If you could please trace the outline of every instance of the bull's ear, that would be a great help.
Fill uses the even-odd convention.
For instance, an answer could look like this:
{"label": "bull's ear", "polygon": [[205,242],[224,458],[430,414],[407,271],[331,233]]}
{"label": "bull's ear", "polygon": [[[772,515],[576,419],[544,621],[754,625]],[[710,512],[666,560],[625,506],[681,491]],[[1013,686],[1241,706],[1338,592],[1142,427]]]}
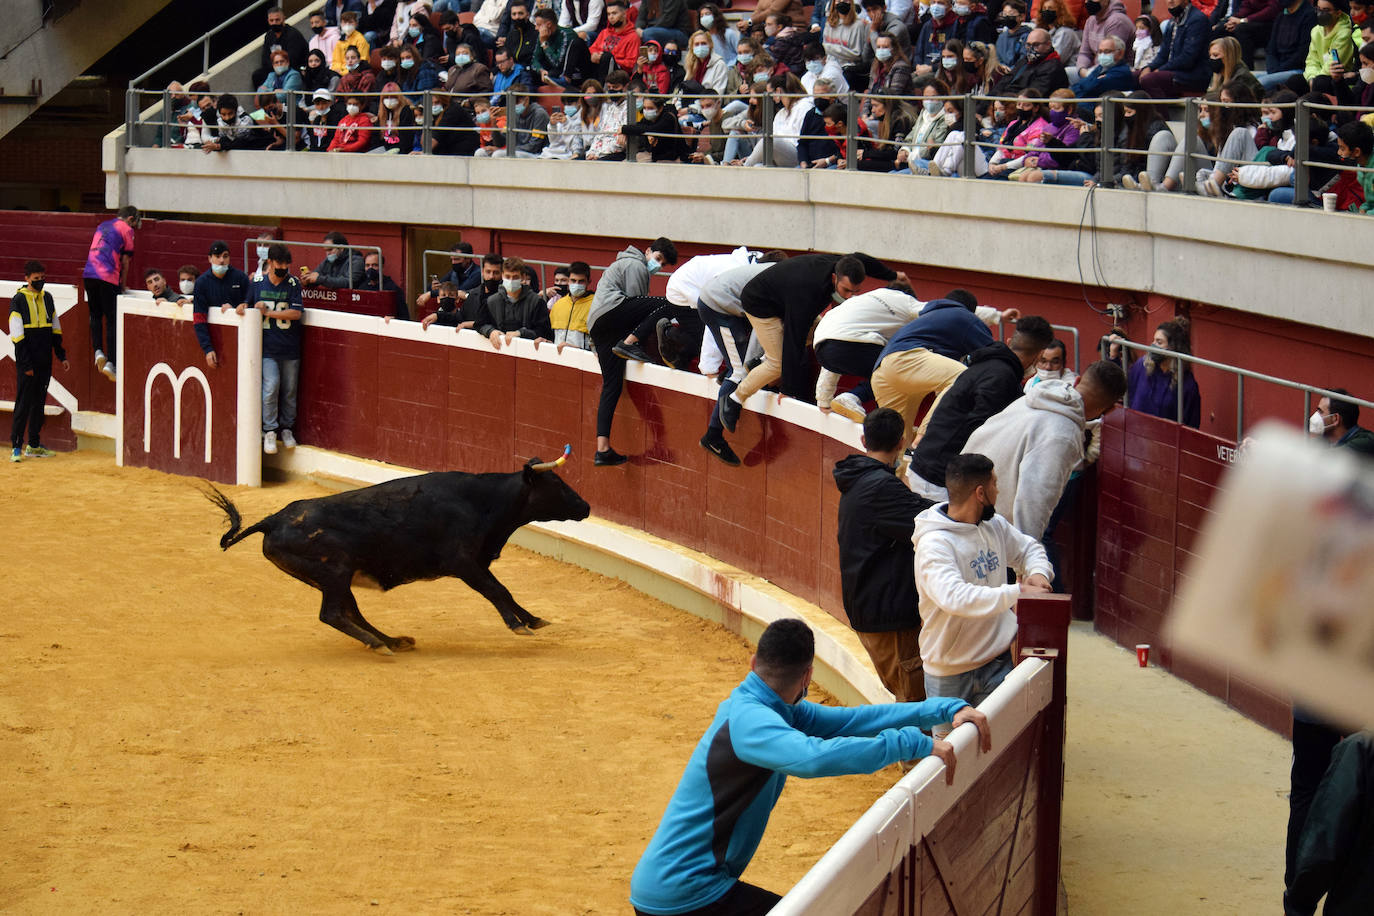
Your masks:
{"label": "bull's ear", "polygon": [[541,462],[537,456],[528,460],[522,468],[524,480],[528,482],[533,480],[538,473],[535,466]]}

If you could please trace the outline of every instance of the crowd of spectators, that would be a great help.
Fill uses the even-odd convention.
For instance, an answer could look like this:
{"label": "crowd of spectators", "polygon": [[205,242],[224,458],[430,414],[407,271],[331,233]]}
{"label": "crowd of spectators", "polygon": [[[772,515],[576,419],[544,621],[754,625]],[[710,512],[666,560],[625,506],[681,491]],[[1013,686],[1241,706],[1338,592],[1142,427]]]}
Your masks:
{"label": "crowd of spectators", "polygon": [[[720,165],[843,168],[936,176],[962,174],[965,141],[975,143],[975,178],[1174,192],[1187,168],[1201,195],[1293,203],[1297,163],[1312,162],[1308,204],[1335,193],[1339,210],[1374,210],[1374,26],[1363,3],[1345,0],[1172,0],[1163,24],[1146,12],[1133,20],[1122,0],[1043,0],[1030,11],[1022,1],[917,5],[901,0],[821,0],[807,22],[798,3],[763,2],[749,16],[732,19],[717,5],[661,0],[649,9],[628,0],[585,0],[552,6],[541,0],[476,0],[467,17],[464,0],[361,4],[348,0],[312,12],[309,40],[271,9],[252,96],[213,92],[205,81],[170,87],[173,124],[159,142],[213,152],[247,148],[372,153],[677,162]],[[1200,98],[1193,160],[1186,163],[1178,98]],[[1309,149],[1297,151],[1297,102],[1305,103]],[[1114,136],[1104,137],[1102,97],[1114,98]],[[1103,175],[1101,149],[1127,149]],[[966,124],[965,94],[977,95],[976,123]],[[846,105],[850,91],[861,93],[857,118]]]}

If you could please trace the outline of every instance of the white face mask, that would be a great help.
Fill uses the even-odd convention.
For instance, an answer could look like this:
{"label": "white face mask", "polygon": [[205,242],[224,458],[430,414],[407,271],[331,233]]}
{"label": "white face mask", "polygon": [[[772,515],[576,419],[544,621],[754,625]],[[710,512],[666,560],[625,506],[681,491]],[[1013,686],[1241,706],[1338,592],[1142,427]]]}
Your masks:
{"label": "white face mask", "polygon": [[349,115],[358,115],[360,111],[360,106],[355,104],[347,105],[347,111]]}
{"label": "white face mask", "polygon": [[944,118],[946,125],[952,127],[959,121],[959,114],[952,112],[945,112]]}
{"label": "white face mask", "polygon": [[355,30],[355,25],[351,23],[341,23],[340,28],[341,34],[345,37],[351,36]]}
{"label": "white face mask", "polygon": [[570,283],[568,288],[569,294],[574,299],[579,298],[585,294],[587,285],[579,283]]}
{"label": "white face mask", "polygon": [[264,260],[268,257],[269,246],[261,245],[256,248],[257,255],[260,260]]}
{"label": "white face mask", "polygon": [[432,103],[432,114],[436,116],[442,115],[445,110],[445,106],[440,103]]}
{"label": "white face mask", "polygon": [[1038,367],[1035,374],[1036,378],[1041,381],[1062,378],[1062,372],[1058,372],[1048,369],[1039,369]]}
{"label": "white face mask", "polygon": [[1374,84],[1374,68],[1366,67],[1360,69],[1359,73],[1361,81],[1366,84]]}
{"label": "white face mask", "polygon": [[182,279],[179,284],[181,292],[186,295],[191,295],[194,290],[194,281],[192,280]]}
{"label": "white face mask", "polygon": [[517,278],[503,278],[502,285],[508,295],[514,296],[519,292],[523,285],[523,281]]}
{"label": "white face mask", "polygon": [[399,103],[399,100],[394,98],[387,98],[383,100],[383,105],[388,109],[396,109]]}
{"label": "white face mask", "polygon": [[1308,431],[1313,435],[1318,436],[1322,436],[1326,430],[1335,426],[1336,416],[1326,417],[1319,411],[1315,411],[1309,418]]}

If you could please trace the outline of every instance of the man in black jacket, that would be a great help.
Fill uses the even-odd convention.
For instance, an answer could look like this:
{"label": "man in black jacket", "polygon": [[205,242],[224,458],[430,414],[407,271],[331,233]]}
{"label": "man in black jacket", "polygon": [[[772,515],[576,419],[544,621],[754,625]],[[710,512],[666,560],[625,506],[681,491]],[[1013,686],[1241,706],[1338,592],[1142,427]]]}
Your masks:
{"label": "man in black jacket", "polygon": [[277,48],[287,51],[291,68],[297,70],[304,69],[309,49],[307,41],[296,28],[286,23],[283,9],[279,5],[268,9],[267,16],[268,29],[265,30],[259,68],[252,75],[253,85],[257,86],[263,83],[267,75],[271,73],[271,55]]}
{"label": "man in black jacket", "polygon": [[1065,71],[1065,65],[1054,48],[1049,34],[1046,30],[1037,28],[1028,33],[1025,46],[1026,58],[993,86],[992,94],[1000,96],[1015,96],[1027,89],[1035,89],[1044,99],[1057,89],[1068,88],[1068,78]]}
{"label": "man in black jacket", "polygon": [[1043,317],[1027,316],[1017,321],[1016,332],[1008,343],[998,342],[971,352],[967,369],[961,373],[935,407],[923,436],[914,451],[909,478],[914,491],[934,500],[946,500],[945,470],[951,460],[961,453],[970,435],[990,417],[998,413],[1023,394],[1024,377],[1053,339],[1053,328]]}
{"label": "man in black jacket", "polygon": [[507,257],[502,264],[502,288],[486,299],[484,314],[478,316],[474,329],[488,338],[493,347],[499,348],[503,339],[507,345],[517,337],[532,340],[552,340],[548,307],[538,293],[526,285],[526,264],[521,258]]}
{"label": "man in black jacket", "polygon": [[910,430],[898,411],[881,407],[865,417],[863,439],[866,455],[851,455],[836,463],[833,474],[841,495],[838,513],[838,538],[843,604],[850,624],[869,653],[879,677],[899,703],[926,699],[919,647],[920,621],[914,575],[914,551],[912,540],[915,516],[934,504],[908,490],[893,471],[906,446]]}
{"label": "man in black jacket", "polygon": [[744,402],[757,391],[780,378],[782,394],[813,404],[815,377],[807,356],[807,339],[818,316],[832,303],[838,304],[856,293],[867,277],[908,282],[904,273],[894,272],[879,260],[859,252],[847,255],[810,253],[777,263],[748,282],[741,294],[740,302],[763,349],[765,358],[734,390],[720,397],[720,417],[726,430],[734,432]]}

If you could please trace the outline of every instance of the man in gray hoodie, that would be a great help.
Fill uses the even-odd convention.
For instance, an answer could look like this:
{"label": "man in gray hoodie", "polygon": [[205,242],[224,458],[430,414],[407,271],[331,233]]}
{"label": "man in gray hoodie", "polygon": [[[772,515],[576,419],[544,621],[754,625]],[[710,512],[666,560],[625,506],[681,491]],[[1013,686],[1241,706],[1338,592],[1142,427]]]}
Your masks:
{"label": "man in gray hoodie", "polygon": [[1001,485],[995,508],[1019,530],[1037,541],[1042,538],[1072,471],[1084,459],[1086,422],[1100,417],[1114,408],[1126,390],[1126,375],[1118,364],[1100,360],[1090,365],[1074,386],[1063,380],[1046,380],[988,420],[970,435],[962,452],[987,455],[996,465]]}
{"label": "man in gray hoodie", "polygon": [[635,352],[632,348],[654,333],[659,310],[674,307],[666,298],[647,296],[650,277],[663,266],[677,264],[677,249],[671,240],[661,237],[647,245],[647,254],[631,245],[603,272],[587,317],[587,323],[603,378],[598,409],[595,466],[612,466],[622,464],[628,459],[611,448],[609,437],[615,410],[623,387],[627,357],[617,354],[617,349]]}

